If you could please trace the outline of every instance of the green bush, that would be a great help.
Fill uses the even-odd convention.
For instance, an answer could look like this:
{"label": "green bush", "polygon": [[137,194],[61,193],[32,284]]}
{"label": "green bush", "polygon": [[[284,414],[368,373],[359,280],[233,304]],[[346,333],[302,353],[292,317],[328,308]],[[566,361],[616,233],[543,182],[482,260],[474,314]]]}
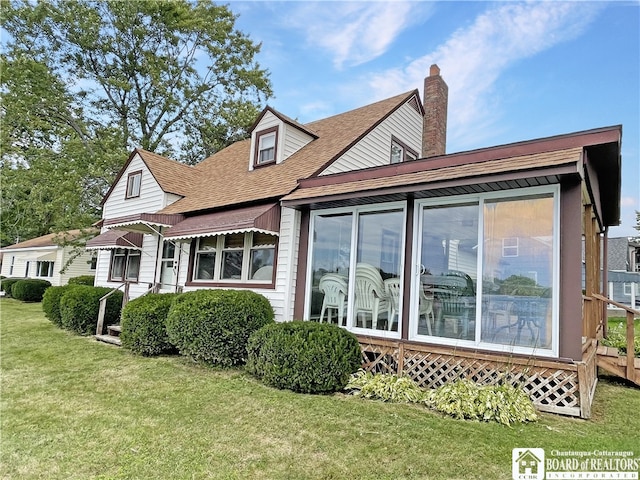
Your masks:
{"label": "green bush", "polygon": [[172,352],[176,349],[169,341],[165,325],[167,316],[171,305],[178,294],[148,294],[128,302],[122,311],[121,326],[122,330],[120,335],[122,346],[137,354],[149,356]]}
{"label": "green bush", "polygon": [[[76,285],[65,293],[60,300],[60,311],[63,328],[73,331],[82,335],[96,333],[97,322],[98,318],[100,298],[108,293],[113,289],[105,287],[96,287],[81,285]],[[122,291],[115,291],[108,299],[106,303],[104,326],[111,324],[118,323],[119,319],[123,296]]]}
{"label": "green bush", "polygon": [[386,402],[399,403],[418,403],[424,400],[425,395],[425,391],[421,388],[410,378],[406,376],[400,376],[393,374],[375,374],[361,370],[360,372],[352,375],[345,388],[353,394],[364,398],[381,400]]}
{"label": "green bush", "polygon": [[50,321],[59,327],[62,327],[62,319],[60,309],[60,301],[63,295],[70,289],[76,287],[72,285],[66,285],[62,286],[52,286],[45,291],[42,301],[42,308],[45,315]]}
{"label": "green bush", "polygon": [[91,275],[80,275],[82,276],[73,277],[68,280],[68,284],[71,285],[83,285],[94,286],[95,278],[95,276]]}
{"label": "green bush", "polygon": [[246,363],[247,353],[247,342],[250,334],[267,324],[273,322],[274,314],[270,303],[264,296],[248,290],[199,290],[182,294],[176,298],[168,314],[166,325],[170,343],[177,347],[181,354],[191,357],[195,361],[211,365],[226,366],[240,365]]}
{"label": "green bush", "polygon": [[23,280],[23,278],[5,278],[0,281],[0,290],[4,291],[7,298],[11,298],[12,296],[12,285],[21,280]]}
{"label": "green bush", "polygon": [[328,393],[342,390],[348,382],[350,375],[361,367],[361,352],[358,340],[353,334],[335,325],[295,321],[291,322],[267,325],[251,336],[248,346],[248,358],[247,367],[248,371],[268,384],[277,388],[306,393]]}
{"label": "green bush", "polygon": [[508,384],[480,386],[469,380],[461,380],[441,386],[427,393],[424,401],[427,406],[436,410],[460,419],[469,419],[483,421],[495,421],[507,425],[537,420],[537,415],[532,402],[528,396],[522,389]]}
{"label": "green bush", "polygon": [[52,285],[49,281],[42,279],[23,279],[13,283],[11,290],[11,296],[16,299],[25,302],[41,302],[45,291]]}

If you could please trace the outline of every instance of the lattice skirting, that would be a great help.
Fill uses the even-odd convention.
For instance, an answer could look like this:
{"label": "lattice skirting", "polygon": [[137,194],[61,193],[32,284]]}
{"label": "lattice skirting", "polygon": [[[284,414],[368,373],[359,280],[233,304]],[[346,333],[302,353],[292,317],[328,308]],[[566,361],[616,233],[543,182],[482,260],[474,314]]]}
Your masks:
{"label": "lattice skirting", "polygon": [[505,381],[522,387],[539,410],[586,418],[590,416],[591,404],[597,379],[595,358],[595,344],[584,349],[583,362],[563,362],[544,359],[504,356],[473,351],[448,349],[444,347],[363,337],[360,340],[363,356],[363,368],[368,371],[379,373],[395,373],[409,376],[421,386],[425,388],[435,388],[457,379],[469,379],[479,384],[487,385]]}

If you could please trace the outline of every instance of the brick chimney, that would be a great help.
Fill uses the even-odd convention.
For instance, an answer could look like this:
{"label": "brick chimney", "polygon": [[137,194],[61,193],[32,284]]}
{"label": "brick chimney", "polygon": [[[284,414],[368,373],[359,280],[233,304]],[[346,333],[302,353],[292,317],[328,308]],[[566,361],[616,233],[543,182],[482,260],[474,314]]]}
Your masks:
{"label": "brick chimney", "polygon": [[425,114],[423,124],[422,157],[430,157],[442,155],[446,154],[447,103],[448,105],[448,87],[440,75],[440,68],[435,64],[430,66],[429,76],[425,78],[424,85],[424,106]]}

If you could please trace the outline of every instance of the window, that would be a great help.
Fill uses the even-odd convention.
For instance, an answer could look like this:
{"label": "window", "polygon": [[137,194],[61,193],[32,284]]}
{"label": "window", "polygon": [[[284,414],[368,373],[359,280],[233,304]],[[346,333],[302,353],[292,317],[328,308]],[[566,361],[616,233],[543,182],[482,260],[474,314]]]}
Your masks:
{"label": "window", "polygon": [[95,254],[93,254],[91,258],[87,263],[89,264],[89,268],[91,271],[95,271],[97,268],[97,255]]}
{"label": "window", "polygon": [[48,261],[37,261],[36,268],[36,276],[41,277],[53,277],[54,262]]}
{"label": "window", "polygon": [[272,282],[277,237],[273,235],[259,232],[247,232],[199,238],[196,244],[193,274],[193,282],[205,281],[222,282]]}
{"label": "window", "polygon": [[254,162],[254,166],[257,166],[276,162],[277,127],[272,128],[256,134],[256,148]]}
{"label": "window", "polygon": [[418,154],[402,142],[396,138],[392,136],[391,147],[391,151],[390,162],[391,164],[415,160],[418,158]]}
{"label": "window", "polygon": [[128,281],[137,282],[139,274],[141,256],[141,252],[137,250],[117,249],[112,252],[109,280],[112,281]]}
{"label": "window", "polygon": [[13,275],[14,268],[15,262],[15,256],[12,256],[10,265],[9,274],[10,276]]}
{"label": "window", "polygon": [[138,172],[133,172],[129,174],[127,179],[126,194],[126,198],[134,198],[140,196],[142,171],[136,171]]}
{"label": "window", "polygon": [[443,199],[421,201],[416,248],[421,272],[414,286],[415,291],[433,299],[433,316],[428,324],[418,315],[416,298],[412,299],[412,336],[426,336],[435,343],[528,353],[553,354],[557,349],[557,316],[553,304],[557,296],[558,240],[557,235],[558,211],[556,187],[524,190],[522,196],[495,194],[463,197],[448,204]]}
{"label": "window", "polygon": [[512,237],[508,238],[502,238],[502,257],[518,257],[518,246],[519,244],[518,237]]}
{"label": "window", "polygon": [[367,206],[317,212],[312,215],[312,242],[310,250],[310,281],[307,306],[307,318],[316,321],[337,323],[357,332],[366,333],[374,331],[381,336],[398,337],[400,331],[402,271],[403,235],[405,218],[404,203],[381,206]]}

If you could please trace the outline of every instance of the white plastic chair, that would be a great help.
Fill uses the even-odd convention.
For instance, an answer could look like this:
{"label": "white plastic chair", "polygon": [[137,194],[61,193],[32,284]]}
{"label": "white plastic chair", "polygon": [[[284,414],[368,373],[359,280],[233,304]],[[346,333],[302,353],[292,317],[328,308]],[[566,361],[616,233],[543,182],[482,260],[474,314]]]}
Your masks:
{"label": "white plastic chair", "polygon": [[401,279],[396,277],[390,278],[384,281],[385,290],[388,298],[388,329],[391,330],[393,321],[397,316],[398,325],[398,329],[400,324],[399,317],[400,292],[401,288]]}
{"label": "white plastic chair", "polygon": [[319,283],[319,289],[324,295],[319,322],[322,323],[324,318],[325,312],[327,313],[327,322],[331,324],[331,310],[337,310],[338,324],[343,326],[343,318],[346,325],[346,318],[345,316],[347,304],[346,302],[348,286],[345,278],[338,274],[330,273],[322,276]]}
{"label": "white plastic chair", "polygon": [[[388,306],[388,301],[380,272],[374,267],[368,264],[360,263],[356,266],[354,307],[356,322],[360,314],[370,315],[372,319],[372,329],[377,329],[378,316],[381,311],[387,310]],[[365,329],[367,324],[363,322]]]}

